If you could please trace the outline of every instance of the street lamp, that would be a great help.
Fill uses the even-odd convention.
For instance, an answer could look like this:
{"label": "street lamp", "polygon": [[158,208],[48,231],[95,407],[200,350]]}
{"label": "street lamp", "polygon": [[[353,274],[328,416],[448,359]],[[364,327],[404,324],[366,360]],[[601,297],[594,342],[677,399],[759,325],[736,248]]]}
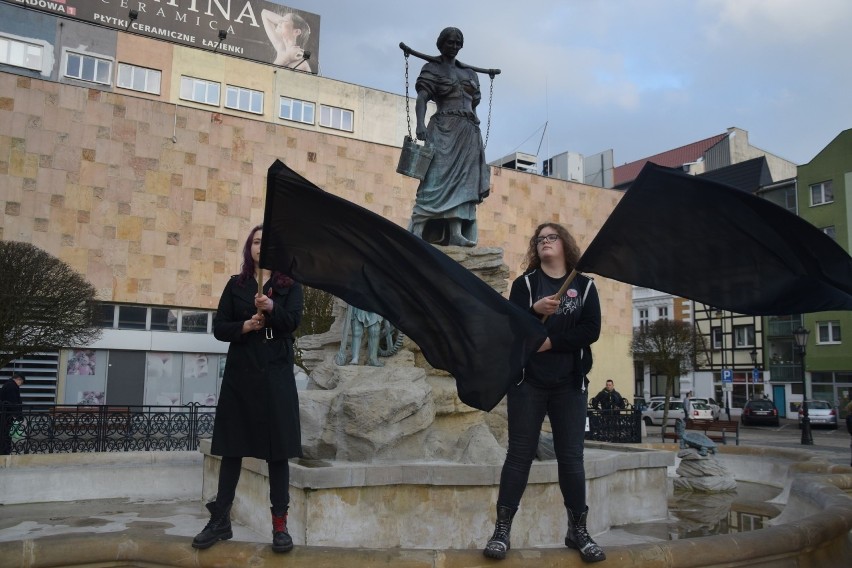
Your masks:
{"label": "street lamp", "polygon": [[803,397],[802,410],[801,441],[801,445],[813,445],[813,441],[807,404],[807,400],[805,370],[805,361],[806,347],[810,331],[801,326],[792,333],[796,344],[799,347],[801,360],[801,372]]}

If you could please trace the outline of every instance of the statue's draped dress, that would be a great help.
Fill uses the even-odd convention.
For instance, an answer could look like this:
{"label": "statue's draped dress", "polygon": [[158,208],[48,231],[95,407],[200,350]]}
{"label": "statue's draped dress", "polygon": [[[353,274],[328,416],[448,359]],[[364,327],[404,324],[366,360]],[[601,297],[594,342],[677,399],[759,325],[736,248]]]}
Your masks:
{"label": "statue's draped dress", "polygon": [[484,148],[478,118],[473,110],[481,98],[477,75],[473,70],[457,67],[453,71],[455,76],[448,76],[446,68],[440,64],[429,62],[422,69],[416,83],[416,91],[427,91],[439,109],[430,119],[427,129],[427,141],[434,147],[434,156],[425,177],[418,187],[409,230],[419,223],[423,225],[423,238],[429,242],[440,241],[443,227],[431,225],[427,222],[436,219],[462,219],[462,235],[469,240],[477,242],[476,207],[488,194],[490,186],[490,170],[485,161]]}

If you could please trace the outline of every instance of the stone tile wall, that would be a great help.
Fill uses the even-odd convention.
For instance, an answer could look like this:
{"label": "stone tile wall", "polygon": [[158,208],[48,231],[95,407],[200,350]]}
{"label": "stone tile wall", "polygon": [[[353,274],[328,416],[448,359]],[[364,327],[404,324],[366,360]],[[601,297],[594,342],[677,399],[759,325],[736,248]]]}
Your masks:
{"label": "stone tile wall", "polygon": [[[266,169],[278,158],[327,191],[363,206],[406,227],[418,181],[395,173],[399,148],[130,96],[0,73],[0,239],[28,241],[55,255],[89,278],[102,300],[213,309],[228,276],[238,271],[241,247],[250,227],[262,220]],[[532,228],[546,219],[566,224],[585,248],[620,198],[619,192],[494,167],[491,196],[478,208],[481,247],[501,247],[512,278],[519,273]],[[605,314],[603,343],[625,350],[631,331],[631,287],[598,277]],[[621,364],[624,372],[633,375],[625,352]]]}

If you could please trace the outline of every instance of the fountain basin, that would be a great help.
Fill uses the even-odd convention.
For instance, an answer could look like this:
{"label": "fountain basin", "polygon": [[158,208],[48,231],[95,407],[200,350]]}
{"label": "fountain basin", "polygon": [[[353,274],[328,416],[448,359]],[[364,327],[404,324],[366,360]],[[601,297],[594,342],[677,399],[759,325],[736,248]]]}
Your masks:
{"label": "fountain basin", "polygon": [[[852,467],[827,464],[808,451],[743,446],[721,448],[718,455],[737,476],[750,479],[774,472],[775,477],[756,480],[782,488],[776,500],[785,505],[783,514],[774,520],[777,525],[755,531],[670,541],[660,541],[623,545],[605,545],[608,566],[622,567],[679,568],[743,567],[756,568],[846,567],[852,554]],[[4,565],[34,568],[144,566],[148,567],[281,566],[320,568],[344,566],[358,568],[378,565],[417,568],[455,568],[493,565],[477,549],[453,549],[440,545],[434,549],[298,546],[286,556],[273,553],[267,542],[227,541],[202,552],[189,547],[190,536],[204,524],[203,514],[199,514],[181,536],[126,530],[109,534],[90,532],[44,536],[37,531],[17,539],[0,542],[0,555]],[[48,456],[3,456],[0,460],[0,497],[19,496],[19,503],[38,502],[41,494],[28,494],[28,500],[21,500],[22,490],[30,486],[46,488],[50,482],[63,478],[62,491],[41,492],[52,501],[72,501],[78,498],[76,480],[99,479],[100,498],[118,498],[135,482],[133,459],[144,465],[162,462],[145,473],[149,490],[163,492],[163,485],[172,484],[176,495],[182,494],[186,479],[176,483],[179,469],[163,462],[162,454],[141,452],[137,455],[72,454]],[[512,568],[531,566],[587,567],[576,553],[562,546],[527,548],[514,545],[501,567]],[[594,508],[609,511],[612,505],[596,494],[590,498]],[[676,451],[674,445],[652,445],[647,449]],[[191,483],[201,483],[200,468],[195,468]],[[425,521],[409,513],[401,522]],[[259,535],[269,535],[267,518]],[[588,444],[589,449],[602,449],[607,444]],[[190,456],[175,456],[179,462]],[[261,511],[268,515],[266,503]],[[199,500],[196,510],[203,511]],[[339,518],[340,525],[349,519]]]}
{"label": "fountain basin", "polygon": [[[316,546],[433,549],[479,549],[493,530],[501,466],[417,461],[386,463],[321,462],[290,463],[290,509],[288,527],[296,545]],[[587,448],[585,455],[587,501],[596,505],[589,517],[589,530],[594,533],[604,532],[612,526],[665,517],[667,512],[666,475],[675,458],[670,452],[653,449],[635,449],[629,446],[602,445]],[[562,546],[567,526],[555,461],[534,462],[527,489],[513,524],[512,547]],[[261,533],[269,530],[269,500],[266,462],[245,458],[232,513],[240,522]],[[209,443],[203,443],[200,449],[204,456],[204,500],[215,497],[220,459],[209,453]]]}

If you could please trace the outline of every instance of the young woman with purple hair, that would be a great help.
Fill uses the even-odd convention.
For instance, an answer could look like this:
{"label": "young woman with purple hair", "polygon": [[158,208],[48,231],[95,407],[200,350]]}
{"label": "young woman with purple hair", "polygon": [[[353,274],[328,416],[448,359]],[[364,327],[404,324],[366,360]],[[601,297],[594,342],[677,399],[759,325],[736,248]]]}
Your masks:
{"label": "young woman with purple hair", "polygon": [[300,284],[283,274],[275,273],[263,284],[262,294],[258,292],[255,274],[258,266],[263,225],[252,228],[244,247],[241,273],[229,279],[222,294],[214,320],[214,335],[218,340],[230,342],[215,418],[211,453],[222,457],[216,499],[206,505],[212,516],[205,529],[194,538],[192,546],[204,550],[219,541],[232,538],[230,512],[240,474],[243,456],[266,460],[268,465],[273,532],[272,549],[277,552],[287,552],[294,547],[287,529],[287,515],[289,503],[289,458],[301,456],[299,405],[293,370],[294,360],[293,333],[300,323],[303,307],[303,292]]}

